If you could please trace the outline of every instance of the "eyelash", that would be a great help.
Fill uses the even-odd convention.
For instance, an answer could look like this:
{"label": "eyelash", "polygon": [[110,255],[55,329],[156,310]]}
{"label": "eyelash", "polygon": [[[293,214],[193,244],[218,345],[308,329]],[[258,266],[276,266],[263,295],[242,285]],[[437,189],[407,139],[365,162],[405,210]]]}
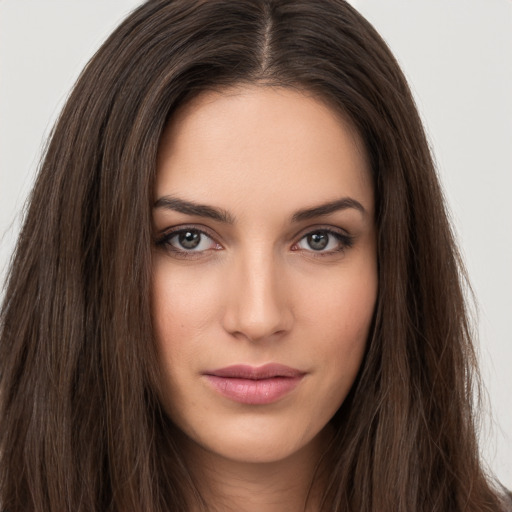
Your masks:
{"label": "eyelash", "polygon": [[[354,237],[346,233],[329,228],[324,228],[320,227],[320,228],[313,229],[301,235],[299,239],[292,247],[292,251],[301,251],[300,248],[294,249],[301,242],[311,236],[321,234],[326,235],[335,239],[339,246],[334,249],[314,251],[314,249],[302,249],[302,250],[310,256],[319,257],[326,257],[335,254],[343,253],[346,250],[351,248],[354,243]],[[327,244],[330,244],[329,238]]]}
{"label": "eyelash", "polygon": [[[185,226],[172,229],[166,232],[156,240],[156,245],[170,252],[173,256],[184,259],[192,259],[201,257],[205,251],[212,250],[222,250],[222,246],[218,243],[212,235],[203,229],[192,226]],[[301,235],[297,242],[292,245],[292,251],[297,252],[302,251],[313,257],[324,257],[336,254],[342,253],[353,246],[354,241],[354,237],[348,234],[329,228],[320,227],[315,229],[311,229]],[[188,250],[184,248],[180,249],[171,244],[172,239],[182,234],[191,233],[202,236],[208,237],[216,246],[215,248],[202,250]],[[296,248],[300,242],[308,237],[320,233],[334,237],[339,244],[339,247],[326,251],[323,250],[305,249]]]}
{"label": "eyelash", "polygon": [[[201,257],[205,251],[189,250],[176,248],[171,244],[171,240],[181,234],[191,233],[198,234],[201,236],[205,236],[212,240],[217,246],[214,250],[221,250],[222,248],[215,240],[211,234],[202,229],[192,226],[182,226],[184,227],[175,228],[163,233],[156,241],[156,245],[163,248],[172,254],[173,256],[184,259],[191,259]],[[210,248],[205,250],[211,250]]]}

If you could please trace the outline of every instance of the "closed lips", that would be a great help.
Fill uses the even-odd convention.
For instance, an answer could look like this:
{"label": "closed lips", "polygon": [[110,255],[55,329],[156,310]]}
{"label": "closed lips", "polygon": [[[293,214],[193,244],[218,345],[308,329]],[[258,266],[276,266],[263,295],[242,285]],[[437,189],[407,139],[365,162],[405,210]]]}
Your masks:
{"label": "closed lips", "polygon": [[256,380],[280,377],[294,378],[303,376],[305,373],[298,370],[284,365],[271,363],[260,367],[253,367],[249,365],[235,365],[211,371],[205,372],[206,375],[211,375],[219,377]]}
{"label": "closed lips", "polygon": [[232,401],[248,405],[267,405],[278,401],[287,395],[297,387],[305,373],[290,367],[278,364],[269,364],[259,367],[254,367],[246,365],[236,365],[208,372],[204,374],[211,387],[224,397]]}

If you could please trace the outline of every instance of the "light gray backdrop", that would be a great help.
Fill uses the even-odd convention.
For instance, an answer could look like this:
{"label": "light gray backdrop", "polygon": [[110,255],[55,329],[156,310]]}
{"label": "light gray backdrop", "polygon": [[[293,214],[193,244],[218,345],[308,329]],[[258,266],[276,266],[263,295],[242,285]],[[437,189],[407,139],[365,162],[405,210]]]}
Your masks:
{"label": "light gray backdrop", "polygon": [[[480,353],[484,379],[490,398],[482,438],[483,452],[490,466],[506,486],[512,488],[512,332],[509,322],[512,316],[512,70],[512,0],[352,0],[353,4],[369,19],[388,42],[402,65],[414,92],[434,150],[457,233],[479,303]],[[69,91],[83,66],[103,40],[129,11],[139,4],[141,0],[0,0],[0,271],[4,273],[19,227],[20,211],[31,186],[44,141]]]}

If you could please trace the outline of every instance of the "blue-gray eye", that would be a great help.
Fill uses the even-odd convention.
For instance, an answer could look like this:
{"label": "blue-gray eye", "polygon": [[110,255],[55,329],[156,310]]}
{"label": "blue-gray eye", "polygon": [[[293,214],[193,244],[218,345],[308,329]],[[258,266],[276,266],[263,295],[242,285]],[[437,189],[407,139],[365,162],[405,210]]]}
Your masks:
{"label": "blue-gray eye", "polygon": [[320,230],[311,232],[301,238],[297,245],[299,249],[318,252],[336,252],[350,245],[350,238],[339,233],[327,230]]}
{"label": "blue-gray eye", "polygon": [[199,245],[201,241],[201,234],[196,232],[187,231],[179,234],[177,236],[178,243],[185,249],[196,249]]}
{"label": "blue-gray eye", "polygon": [[314,233],[307,236],[307,243],[311,249],[316,250],[324,250],[328,246],[329,240],[329,235],[324,232],[317,232],[319,233]]}
{"label": "blue-gray eye", "polygon": [[199,252],[217,248],[216,242],[206,234],[198,230],[190,229],[184,229],[170,234],[167,238],[165,242],[175,250],[178,251]]}

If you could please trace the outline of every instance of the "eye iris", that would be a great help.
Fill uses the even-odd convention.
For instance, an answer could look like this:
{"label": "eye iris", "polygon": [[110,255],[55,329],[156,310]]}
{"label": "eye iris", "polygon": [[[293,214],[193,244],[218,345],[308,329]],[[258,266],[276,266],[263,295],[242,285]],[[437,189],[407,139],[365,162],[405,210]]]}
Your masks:
{"label": "eye iris", "polygon": [[200,233],[189,231],[179,234],[178,239],[179,243],[183,248],[188,249],[194,249],[199,245],[201,237]]}
{"label": "eye iris", "polygon": [[319,232],[308,235],[307,240],[308,244],[312,249],[317,251],[325,249],[328,244],[328,234],[324,232]]}

